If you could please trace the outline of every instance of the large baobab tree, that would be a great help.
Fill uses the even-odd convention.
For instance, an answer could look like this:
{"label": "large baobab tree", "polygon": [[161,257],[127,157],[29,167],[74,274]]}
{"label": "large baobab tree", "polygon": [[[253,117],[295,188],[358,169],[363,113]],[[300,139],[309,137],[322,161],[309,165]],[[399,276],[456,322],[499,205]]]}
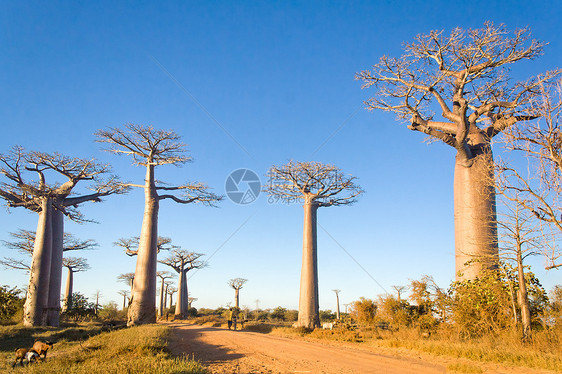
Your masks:
{"label": "large baobab tree", "polygon": [[499,183],[509,200],[530,212],[534,218],[542,222],[542,229],[545,234],[545,240],[540,252],[546,257],[546,270],[562,267],[562,253],[559,241],[562,230],[562,217],[560,213],[562,209],[562,141],[562,81],[555,85],[543,85],[540,89],[540,95],[533,102],[531,114],[540,119],[527,126],[514,126],[506,131],[505,148],[527,158],[527,166],[521,169],[505,165],[499,165],[501,173]]}
{"label": "large baobab tree", "polygon": [[235,279],[231,279],[228,281],[228,285],[235,290],[235,307],[239,309],[239,292],[241,288],[243,288],[244,285],[247,281],[247,279],[241,278],[233,278]]}
{"label": "large baobab tree", "polygon": [[62,266],[64,266],[68,271],[66,287],[64,296],[64,300],[63,311],[67,310],[71,307],[72,303],[73,288],[74,278],[74,273],[86,271],[90,268],[85,258],[67,257],[69,258],[63,258]]}
{"label": "large baobab tree", "polygon": [[336,302],[337,306],[336,313],[336,319],[340,320],[340,310],[339,293],[342,291],[338,289],[336,289],[331,290],[335,293],[336,297]]}
{"label": "large baobab tree", "polygon": [[[135,165],[146,167],[145,183],[141,185],[130,185],[143,188],[145,193],[145,207],[138,249],[132,303],[128,311],[128,326],[156,322],[155,304],[156,296],[156,288],[158,225],[158,216],[160,201],[169,199],[181,204],[200,203],[211,206],[223,198],[210,192],[207,186],[201,183],[188,183],[176,186],[162,185],[155,177],[155,170],[157,166],[168,165],[180,166],[192,160],[186,153],[186,146],[180,142],[180,138],[174,131],[157,130],[149,126],[126,124],[123,129],[113,128],[96,132],[99,142],[108,144],[108,151],[121,155],[128,155],[132,157]],[[172,194],[173,191],[182,193],[179,196]],[[159,194],[160,190],[168,193]]]}
{"label": "large baobab tree", "polygon": [[[28,289],[24,310],[24,325],[33,326],[47,324],[57,326],[60,307],[60,293],[62,273],[62,259],[64,230],[63,217],[65,215],[76,221],[86,221],[77,209],[80,204],[90,201],[101,202],[101,197],[116,193],[125,193],[128,188],[119,182],[116,177],[102,178],[111,171],[108,165],[100,164],[91,159],[72,158],[56,153],[50,154],[39,152],[26,152],[20,147],[14,147],[8,154],[0,155],[0,173],[7,179],[0,184],[0,195],[7,203],[8,207],[24,207],[39,214]],[[92,191],[82,195],[76,195],[75,188],[80,181],[91,181],[95,183],[88,188]],[[38,179],[34,181],[27,178],[27,173],[36,173]],[[49,184],[46,178],[52,178],[53,182]],[[65,182],[60,185],[60,178]]]}
{"label": "large baobab tree", "polygon": [[199,269],[205,267],[206,263],[199,259],[205,254],[186,251],[182,249],[177,248],[172,250],[171,251],[169,257],[159,262],[170,267],[179,274],[177,290],[178,290],[178,295],[176,303],[175,316],[182,319],[188,318],[188,294],[187,273],[193,269]]}
{"label": "large baobab tree", "polygon": [[317,211],[319,207],[326,207],[352,204],[363,191],[355,182],[356,177],[344,175],[339,168],[331,165],[314,162],[291,162],[285,165],[271,167],[268,173],[269,183],[265,188],[266,192],[275,199],[291,201],[303,201],[304,205],[303,251],[300,288],[298,326],[311,328],[320,327],[319,312],[317,253]]}
{"label": "large baobab tree", "polygon": [[[373,68],[356,74],[356,78],[363,81],[363,88],[375,87],[375,96],[366,102],[368,109],[380,109],[396,113],[399,119],[409,123],[409,129],[427,134],[430,139],[444,143],[454,148],[456,153],[454,183],[455,252],[457,279],[471,279],[477,277],[481,269],[492,267],[497,260],[498,250],[493,163],[491,143],[493,138],[518,122],[531,120],[535,118],[530,111],[532,100],[537,95],[541,85],[552,80],[561,73],[558,69],[519,83],[509,79],[509,66],[514,63],[537,58],[542,52],[544,43],[531,39],[528,29],[517,30],[511,35],[502,27],[487,23],[482,28],[466,31],[456,28],[447,36],[441,31],[433,31],[425,35],[418,35],[412,43],[404,44],[405,54],[398,58],[383,56]],[[433,112],[440,113],[442,118],[438,118]]]}
{"label": "large baobab tree", "polygon": [[158,315],[161,319],[164,314],[165,304],[165,297],[166,279],[169,279],[173,277],[173,276],[170,272],[166,271],[159,271],[158,270],[157,275],[161,280],[160,294],[158,310]]}
{"label": "large baobab tree", "polygon": [[188,297],[188,310],[192,308],[192,303],[198,300],[198,298],[192,297]]}

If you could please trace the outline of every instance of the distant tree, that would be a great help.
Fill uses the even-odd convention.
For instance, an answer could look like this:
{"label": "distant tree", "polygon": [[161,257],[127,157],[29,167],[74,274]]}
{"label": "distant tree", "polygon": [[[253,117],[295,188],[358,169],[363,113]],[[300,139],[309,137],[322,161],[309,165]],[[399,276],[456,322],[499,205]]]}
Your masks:
{"label": "distant tree", "polygon": [[351,309],[350,313],[358,322],[366,324],[371,324],[374,322],[375,316],[377,312],[377,304],[373,300],[362,297],[359,300],[355,301],[351,304]]}
{"label": "distant tree", "polygon": [[188,308],[188,289],[187,274],[190,270],[203,268],[206,264],[202,261],[200,259],[204,254],[192,252],[178,248],[171,250],[169,257],[159,262],[170,267],[179,274],[177,290],[178,288],[178,296],[175,313],[176,316],[183,319],[187,318]]}
{"label": "distant tree", "polygon": [[72,303],[73,289],[73,283],[74,273],[78,272],[82,272],[87,270],[91,267],[87,264],[87,260],[84,258],[79,258],[69,257],[63,259],[63,266],[67,268],[68,272],[66,287],[64,298],[63,312],[67,310]]}
{"label": "distant tree", "polygon": [[130,294],[129,291],[125,290],[121,290],[117,293],[122,296],[123,296],[123,303],[122,310],[125,310],[127,306],[127,302],[129,294]]}
{"label": "distant tree", "polygon": [[243,288],[244,285],[247,281],[247,279],[241,278],[233,278],[235,279],[231,279],[228,281],[228,285],[235,290],[235,307],[239,309],[239,292],[241,288]]}
{"label": "distant tree", "polygon": [[339,293],[342,291],[338,289],[334,289],[332,290],[336,295],[336,303],[337,307],[336,312],[336,319],[340,320],[340,308],[339,297]]}
{"label": "distant tree", "polygon": [[9,319],[13,317],[19,308],[21,299],[18,295],[22,292],[15,287],[11,288],[5,285],[0,287],[0,321],[4,321]]}
{"label": "distant tree", "polygon": [[285,316],[288,310],[280,306],[279,306],[275,308],[270,314],[271,319],[280,321],[284,321],[285,320]]}
{"label": "distant tree", "polygon": [[404,286],[395,285],[391,286],[396,292],[397,294],[397,300],[400,301],[402,293],[408,289],[408,286]]}
{"label": "distant tree", "polygon": [[178,290],[174,287],[170,285],[167,290],[167,294],[169,297],[169,307],[172,308],[173,304],[173,296],[177,291]]}
{"label": "distant tree", "polygon": [[[145,185],[129,185],[143,188],[145,193],[145,206],[143,222],[139,242],[132,303],[128,310],[128,326],[156,322],[155,306],[156,294],[157,248],[158,235],[157,231],[159,206],[161,200],[169,199],[181,204],[200,203],[209,206],[214,206],[222,197],[209,192],[207,186],[201,183],[189,183],[177,186],[163,186],[155,177],[155,167],[165,165],[173,165],[180,166],[192,160],[186,153],[186,146],[180,142],[180,138],[174,131],[157,130],[149,126],[126,124],[123,129],[113,128],[98,131],[96,135],[99,142],[109,144],[106,150],[119,155],[128,155],[132,157],[135,165],[146,167]],[[178,191],[184,194],[179,197],[169,192]],[[167,191],[167,194],[159,194],[158,191]]]}
{"label": "distant tree", "polygon": [[131,303],[133,295],[133,291],[134,283],[135,273],[122,273],[116,278],[120,281],[126,284],[130,287],[130,298],[129,296],[128,301],[127,308]]}
{"label": "distant tree", "polygon": [[160,296],[158,314],[161,319],[164,314],[165,305],[164,307],[165,294],[165,285],[166,279],[172,278],[172,274],[170,272],[164,271],[157,271],[157,276],[161,279]]}
{"label": "distant tree", "polygon": [[[115,242],[113,244],[114,246],[118,246],[124,249],[125,253],[129,256],[136,256],[138,253],[139,241],[139,237],[132,237],[130,238],[120,238]],[[170,250],[177,247],[171,244],[172,239],[168,237],[163,237],[159,236],[157,242],[157,253],[163,250]]]}
{"label": "distant tree", "polygon": [[198,300],[198,298],[192,297],[188,297],[188,309],[191,309],[192,307],[192,303]]}
{"label": "distant tree", "polygon": [[[58,326],[59,320],[64,228],[64,215],[76,221],[85,222],[84,218],[76,208],[87,201],[101,202],[101,197],[117,193],[125,193],[128,189],[114,176],[103,179],[110,171],[109,166],[88,159],[72,158],[56,153],[27,152],[21,147],[14,147],[8,154],[0,155],[0,174],[6,179],[0,186],[0,197],[4,199],[9,207],[23,207],[38,214],[39,218],[36,232],[29,283],[24,310],[24,325],[29,326],[49,325]],[[91,181],[95,183],[89,187],[94,192],[78,196],[73,190],[80,181]],[[47,177],[57,180],[62,178],[66,181],[61,184],[56,182],[48,183]],[[28,180],[27,173],[36,173],[37,181]]]}
{"label": "distant tree", "polygon": [[69,298],[71,301],[67,306],[62,315],[67,318],[76,321],[80,321],[90,319],[95,317],[95,304],[89,301],[85,296],[80,293],[76,292]]}
{"label": "distant tree", "polygon": [[[363,82],[363,88],[375,87],[375,96],[366,102],[367,109],[379,109],[395,113],[400,120],[409,123],[408,128],[428,135],[431,140],[446,144],[454,148],[456,153],[454,180],[454,204],[456,272],[458,279],[474,279],[485,269],[497,264],[498,249],[495,194],[493,171],[492,139],[517,123],[534,119],[536,114],[532,111],[533,99],[539,95],[540,86],[554,81],[560,74],[560,70],[551,71],[520,83],[509,79],[509,66],[517,62],[533,59],[541,55],[545,44],[530,38],[529,29],[516,30],[511,36],[502,25],[496,26],[489,22],[479,29],[463,30],[456,27],[448,36],[441,31],[432,31],[428,34],[417,36],[413,42],[404,44],[405,53],[399,58],[384,56],[369,70],[362,71],[355,76]],[[442,118],[437,118],[436,113],[440,114]],[[481,261],[469,261],[475,258]]]}
{"label": "distant tree", "polygon": [[344,175],[340,169],[332,165],[315,162],[297,162],[292,161],[282,166],[272,166],[268,173],[269,183],[264,189],[274,201],[304,201],[303,257],[300,288],[298,326],[309,328],[320,327],[319,312],[317,252],[317,211],[319,207],[327,207],[353,204],[363,191],[355,182],[356,177]]}

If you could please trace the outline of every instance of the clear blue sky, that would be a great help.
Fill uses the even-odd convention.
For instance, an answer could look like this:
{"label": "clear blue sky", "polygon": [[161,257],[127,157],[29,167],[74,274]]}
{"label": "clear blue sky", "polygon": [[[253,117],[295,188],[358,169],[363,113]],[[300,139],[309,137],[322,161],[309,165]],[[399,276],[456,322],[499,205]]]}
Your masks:
{"label": "clear blue sky", "polygon": [[[293,160],[330,162],[359,177],[359,183],[367,192],[354,207],[322,208],[319,213],[319,269],[321,309],[334,309],[333,288],[341,289],[342,303],[383,293],[371,276],[387,290],[429,273],[445,288],[454,277],[454,251],[452,189],[454,150],[445,146],[423,144],[423,135],[409,131],[388,114],[363,110],[362,102],[370,93],[361,89],[353,74],[374,64],[382,54],[400,55],[402,43],[428,30],[479,27],[487,20],[506,24],[509,29],[530,26],[536,38],[550,42],[543,57],[513,70],[520,79],[560,65],[562,47],[560,30],[561,6],[557,1],[474,1],[470,2],[430,1],[315,2],[311,1],[119,2],[26,2],[0,1],[0,153],[17,144],[32,150],[57,151],[76,157],[95,157],[114,166],[115,172],[126,180],[141,182],[145,173],[125,159],[101,152],[92,135],[97,129],[131,122],[176,130],[188,145],[195,162],[182,168],[163,167],[157,178],[172,183],[201,180],[222,194],[228,173],[239,168],[250,168],[262,177],[270,165]],[[252,205],[240,206],[225,200],[218,209],[162,202],[159,231],[187,249],[213,255],[207,268],[193,275],[189,281],[191,295],[200,299],[193,306],[217,307],[231,301],[234,293],[225,285],[229,278],[242,277],[250,280],[241,292],[241,304],[253,307],[255,299],[261,299],[260,307],[297,307],[302,239],[302,206],[269,204],[263,195]],[[139,189],[126,196],[109,197],[103,203],[84,206],[83,213],[100,224],[66,224],[66,230],[81,238],[98,240],[99,250],[72,254],[87,257],[92,269],[75,277],[75,290],[89,296],[101,289],[104,302],[121,300],[116,291],[128,288],[116,281],[117,274],[134,271],[135,260],[111,245],[117,238],[139,235],[144,199]],[[0,239],[7,240],[9,231],[36,228],[36,216],[21,209],[7,210],[0,211]],[[547,288],[561,282],[559,272],[544,273],[541,258],[535,258],[532,267]],[[1,270],[0,283],[24,287],[28,279],[22,272]],[[14,254],[0,246],[0,257]]]}

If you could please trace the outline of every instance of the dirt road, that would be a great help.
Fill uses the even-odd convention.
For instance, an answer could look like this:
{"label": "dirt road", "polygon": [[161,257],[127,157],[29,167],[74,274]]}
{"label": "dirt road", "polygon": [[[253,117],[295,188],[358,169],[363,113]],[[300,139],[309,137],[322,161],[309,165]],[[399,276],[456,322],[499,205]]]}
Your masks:
{"label": "dirt road", "polygon": [[200,360],[214,373],[390,373],[405,374],[403,373],[446,373],[445,365],[428,362],[419,358],[399,357],[349,348],[322,344],[242,331],[233,331],[217,328],[171,323],[174,333],[171,346],[174,354],[186,354]]}

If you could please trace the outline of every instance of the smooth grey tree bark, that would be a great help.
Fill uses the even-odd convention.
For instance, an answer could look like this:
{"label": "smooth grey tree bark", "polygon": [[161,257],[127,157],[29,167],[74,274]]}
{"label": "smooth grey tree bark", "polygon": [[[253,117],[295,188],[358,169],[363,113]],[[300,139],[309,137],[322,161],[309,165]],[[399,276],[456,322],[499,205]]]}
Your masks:
{"label": "smooth grey tree bark", "polygon": [[69,257],[62,260],[62,266],[66,267],[68,271],[67,276],[67,280],[64,297],[64,302],[62,310],[64,312],[70,308],[72,304],[73,287],[74,279],[74,273],[88,270],[90,268],[85,258],[79,258]]}
{"label": "smooth grey tree bark", "polygon": [[340,318],[340,309],[339,294],[341,291],[342,290],[334,289],[333,292],[335,292],[336,296],[336,306],[337,304],[336,313],[336,317],[338,321]]}
{"label": "smooth grey tree bark", "polygon": [[60,318],[61,306],[60,299],[62,280],[62,275],[64,243],[64,213],[57,209],[53,209],[52,222],[52,253],[50,273],[50,280],[48,298],[47,325],[50,326],[58,327],[60,323]]}
{"label": "smooth grey tree bark", "polygon": [[24,305],[23,318],[23,322],[24,326],[41,326],[46,324],[49,289],[52,243],[52,233],[51,220],[52,208],[51,199],[47,198],[41,201],[41,208],[36,234],[35,244],[32,257],[32,262],[26,300]]}

